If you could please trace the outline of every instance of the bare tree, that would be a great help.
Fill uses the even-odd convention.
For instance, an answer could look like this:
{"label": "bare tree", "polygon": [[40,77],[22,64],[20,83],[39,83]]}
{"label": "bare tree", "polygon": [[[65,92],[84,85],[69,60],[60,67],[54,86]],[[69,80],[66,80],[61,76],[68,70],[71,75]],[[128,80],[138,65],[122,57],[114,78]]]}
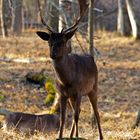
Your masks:
{"label": "bare tree", "polygon": [[89,41],[89,45],[90,53],[93,57],[94,55],[94,44],[93,40],[94,32],[94,25],[93,27],[94,21],[94,9],[93,11],[94,4],[94,0],[90,0],[89,7],[89,17],[88,22],[89,26],[88,24],[89,29],[88,31]]}
{"label": "bare tree", "polygon": [[117,23],[118,21],[117,26],[117,31],[122,35],[124,35],[124,16],[123,12],[124,8],[123,9],[124,1],[122,0],[118,0],[118,19]]}
{"label": "bare tree", "polygon": [[5,13],[4,15],[5,11],[5,5],[6,7],[5,2],[4,0],[0,0],[0,15],[1,27],[2,35],[5,39],[6,36],[8,36],[7,28],[6,26]]}
{"label": "bare tree", "polygon": [[68,27],[69,25],[67,18],[67,13],[69,13],[69,9],[66,14],[65,12],[65,7],[68,7],[66,6],[67,2],[68,1],[59,0],[59,31],[61,32],[62,29]]}
{"label": "bare tree", "polygon": [[140,38],[140,27],[138,25],[137,19],[135,15],[134,6],[134,4],[132,0],[118,0],[118,16],[117,31],[122,35],[130,35],[132,31],[132,36],[137,39],[138,38]]}
{"label": "bare tree", "polygon": [[130,22],[127,11],[125,3],[125,0],[118,0],[118,13],[117,26],[117,30],[119,34],[125,36],[126,35],[127,36],[131,34],[131,29]]}
{"label": "bare tree", "polygon": [[138,38],[140,38],[140,27],[138,26],[137,19],[135,15],[134,8],[134,4],[133,0],[126,0],[126,4],[129,18],[130,20],[132,31],[132,36],[137,39]]}
{"label": "bare tree", "polygon": [[59,10],[55,7],[59,7],[59,0],[47,0],[47,2],[48,8],[47,8],[49,12],[48,15],[48,20],[49,18],[48,22],[49,20],[49,26],[50,24],[52,28],[56,31],[58,31],[59,17]]}
{"label": "bare tree", "polygon": [[20,34],[22,30],[22,0],[13,0],[15,1],[11,0],[11,4],[12,14],[12,30],[15,35],[20,35]]}

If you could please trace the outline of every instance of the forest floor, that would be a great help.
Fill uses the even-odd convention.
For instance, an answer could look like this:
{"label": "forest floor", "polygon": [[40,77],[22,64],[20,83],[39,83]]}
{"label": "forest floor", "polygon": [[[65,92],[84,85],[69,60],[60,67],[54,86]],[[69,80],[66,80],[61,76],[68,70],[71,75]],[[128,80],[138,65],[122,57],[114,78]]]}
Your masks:
{"label": "forest floor", "polygon": [[[98,50],[101,54],[97,60],[97,64],[99,72],[98,106],[101,119],[101,124],[105,140],[140,140],[140,127],[132,130],[132,125],[134,124],[136,117],[137,112],[140,106],[140,41],[136,41],[131,38],[120,37],[115,34],[117,33],[100,32],[95,33],[99,38],[95,39],[95,45]],[[48,53],[49,53],[47,43],[41,40],[33,33],[27,33],[21,37],[9,37],[5,39],[0,38],[0,108],[8,109],[14,111],[18,111],[32,113],[40,113],[48,110],[47,106],[44,104],[43,100],[45,99],[46,93],[42,88],[38,88],[38,86],[32,84],[28,84],[25,80],[25,75],[29,72],[38,72],[44,69],[46,74],[50,75],[50,77],[54,78],[54,71],[51,62],[47,61],[49,56]],[[90,140],[98,139],[98,134],[97,130],[91,130],[90,113],[90,105],[88,99],[84,96],[81,107],[80,121],[79,124],[79,132],[80,136]],[[5,140],[29,140],[52,140],[57,138],[57,134],[39,134],[28,137],[24,136],[26,135],[16,133],[12,131],[5,131],[0,128],[0,139]],[[80,52],[81,49],[75,39],[73,39],[74,45],[75,45],[74,52]],[[79,36],[79,40],[83,46],[87,46],[86,41]],[[65,136],[69,135],[69,131],[67,128],[65,131]],[[0,122],[3,123],[3,116],[0,116]]]}

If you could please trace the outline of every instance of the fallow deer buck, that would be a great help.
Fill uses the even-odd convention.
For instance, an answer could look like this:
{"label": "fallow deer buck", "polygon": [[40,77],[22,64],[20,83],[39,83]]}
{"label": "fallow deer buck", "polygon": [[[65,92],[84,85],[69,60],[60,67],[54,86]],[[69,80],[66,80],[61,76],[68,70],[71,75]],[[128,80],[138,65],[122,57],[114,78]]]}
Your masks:
{"label": "fallow deer buck", "polygon": [[72,125],[70,134],[70,138],[72,138],[76,127],[76,136],[78,139],[78,123],[80,111],[80,107],[81,101],[82,96],[88,96],[90,102],[96,118],[97,122],[100,139],[101,140],[103,139],[103,137],[100,124],[100,119],[97,107],[97,97],[98,73],[96,64],[93,57],[90,55],[80,55],[72,53],[70,48],[67,44],[68,40],[70,40],[74,34],[78,27],[78,24],[81,18],[81,14],[80,17],[77,19],[76,23],[67,29],[62,29],[62,31],[58,33],[58,32],[53,31],[45,22],[41,16],[41,19],[44,25],[46,25],[47,28],[49,32],[50,33],[38,31],[37,34],[40,38],[46,41],[48,41],[50,53],[50,57],[52,58],[54,67],[56,72],[57,79],[56,83],[58,88],[60,92],[60,125],[59,138],[61,139],[63,136],[63,131],[65,122],[66,106],[67,101],[69,100],[74,111],[74,120]]}

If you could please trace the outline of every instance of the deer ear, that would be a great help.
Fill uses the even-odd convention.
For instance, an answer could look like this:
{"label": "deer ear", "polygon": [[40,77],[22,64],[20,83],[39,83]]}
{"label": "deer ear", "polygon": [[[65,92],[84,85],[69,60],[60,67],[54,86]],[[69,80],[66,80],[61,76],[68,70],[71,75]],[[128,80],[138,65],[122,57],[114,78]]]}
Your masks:
{"label": "deer ear", "polygon": [[77,29],[76,27],[74,30],[70,31],[69,32],[65,34],[66,40],[67,40],[71,39]]}
{"label": "deer ear", "polygon": [[46,41],[48,41],[50,37],[50,35],[49,34],[45,32],[37,31],[36,34],[42,39]]}

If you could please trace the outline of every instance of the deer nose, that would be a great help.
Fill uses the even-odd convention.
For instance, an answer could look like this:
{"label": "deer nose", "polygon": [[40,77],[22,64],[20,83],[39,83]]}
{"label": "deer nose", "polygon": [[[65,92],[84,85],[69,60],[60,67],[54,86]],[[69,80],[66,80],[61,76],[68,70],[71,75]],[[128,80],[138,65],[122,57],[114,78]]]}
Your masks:
{"label": "deer nose", "polygon": [[55,52],[56,53],[52,53],[51,56],[52,59],[56,59],[57,57],[57,53]]}

